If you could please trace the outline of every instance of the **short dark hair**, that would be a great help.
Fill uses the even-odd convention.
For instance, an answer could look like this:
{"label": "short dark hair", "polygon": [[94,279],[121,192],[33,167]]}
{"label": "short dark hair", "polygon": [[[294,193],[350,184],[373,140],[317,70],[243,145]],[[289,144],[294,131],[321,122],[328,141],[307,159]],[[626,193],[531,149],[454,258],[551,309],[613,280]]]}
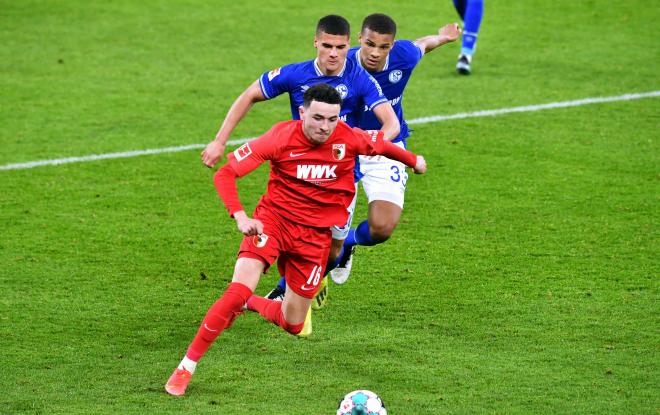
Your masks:
{"label": "short dark hair", "polygon": [[367,28],[372,31],[376,32],[380,34],[390,34],[394,36],[396,35],[396,24],[392,18],[384,14],[379,13],[375,13],[368,16],[363,20],[361,31],[363,32]]}
{"label": "short dark hair", "polygon": [[348,21],[344,18],[340,16],[336,15],[328,15],[323,17],[318,21],[316,29],[316,33],[318,34],[322,32],[333,35],[339,35],[350,36],[350,25]]}
{"label": "short dark hair", "polygon": [[305,90],[303,97],[303,107],[308,109],[312,101],[322,102],[324,103],[341,105],[342,101],[341,96],[335,88],[325,83],[318,83]]}

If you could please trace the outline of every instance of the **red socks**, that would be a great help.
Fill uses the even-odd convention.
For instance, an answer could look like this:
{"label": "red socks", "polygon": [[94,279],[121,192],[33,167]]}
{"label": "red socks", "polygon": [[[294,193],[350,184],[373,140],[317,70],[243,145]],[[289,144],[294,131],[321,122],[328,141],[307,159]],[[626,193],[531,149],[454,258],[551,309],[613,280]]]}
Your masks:
{"label": "red socks", "polygon": [[259,312],[265,318],[292,334],[299,334],[302,330],[305,323],[291,324],[286,321],[281,310],[282,302],[271,300],[261,297],[252,295],[253,293],[248,287],[240,283],[232,282],[224,293],[209,309],[195,337],[187,350],[186,357],[195,362],[199,361],[214,341],[225,329],[229,328],[235,319],[242,311],[243,305],[247,303],[248,309]]}
{"label": "red socks", "polygon": [[305,323],[291,324],[286,321],[281,310],[282,302],[272,300],[262,297],[252,295],[247,301],[247,305],[248,309],[259,312],[266,319],[281,327],[288,332],[292,334],[299,334],[302,330]]}
{"label": "red socks", "polygon": [[242,311],[243,306],[253,293],[248,287],[240,283],[232,282],[224,293],[211,307],[207,313],[196,335],[188,349],[186,356],[190,359],[196,362],[202,357],[221,332],[230,327],[234,320]]}

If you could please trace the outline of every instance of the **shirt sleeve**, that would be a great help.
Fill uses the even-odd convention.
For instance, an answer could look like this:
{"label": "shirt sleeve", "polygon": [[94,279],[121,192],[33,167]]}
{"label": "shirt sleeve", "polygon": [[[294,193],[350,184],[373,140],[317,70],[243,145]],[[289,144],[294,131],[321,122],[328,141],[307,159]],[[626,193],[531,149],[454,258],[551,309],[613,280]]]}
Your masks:
{"label": "shirt sleeve", "polygon": [[291,64],[274,69],[261,75],[259,79],[261,90],[265,98],[270,99],[274,98],[286,92],[290,91],[291,87],[290,82],[295,72],[296,64]]}
{"label": "shirt sleeve", "polygon": [[244,144],[229,154],[227,164],[229,164],[239,177],[243,176],[254,170],[266,160],[271,160],[279,153],[281,145],[279,138],[279,129],[277,124],[268,131],[256,139],[248,142]]}
{"label": "shirt sleeve", "polygon": [[370,75],[364,70],[361,70],[359,77],[359,91],[364,100],[364,102],[370,111],[377,106],[388,101],[383,92],[381,87],[375,78]]}
{"label": "shirt sleeve", "polygon": [[244,210],[239,198],[236,185],[236,178],[244,176],[254,170],[267,160],[271,160],[278,154],[280,147],[280,140],[278,140],[278,130],[277,125],[263,135],[258,138],[243,145],[228,155],[228,161],[222,168],[218,170],[214,176],[214,184],[218,194],[232,217],[236,211]]}
{"label": "shirt sleeve", "polygon": [[424,51],[422,50],[421,46],[414,42],[409,40],[396,40],[397,44],[402,48],[406,62],[410,63],[411,67],[413,67],[417,65],[424,55]]}
{"label": "shirt sleeve", "polygon": [[226,164],[216,172],[213,178],[217,193],[231,216],[233,217],[234,213],[243,210],[238,194],[236,183],[237,174],[233,169],[230,164]]}
{"label": "shirt sleeve", "polygon": [[381,155],[401,162],[405,164],[409,167],[414,167],[417,162],[417,156],[413,153],[383,139],[384,135],[383,131],[379,130],[362,130],[358,128],[353,128],[353,131],[357,138],[355,141],[358,145],[357,154],[370,156],[375,155]]}

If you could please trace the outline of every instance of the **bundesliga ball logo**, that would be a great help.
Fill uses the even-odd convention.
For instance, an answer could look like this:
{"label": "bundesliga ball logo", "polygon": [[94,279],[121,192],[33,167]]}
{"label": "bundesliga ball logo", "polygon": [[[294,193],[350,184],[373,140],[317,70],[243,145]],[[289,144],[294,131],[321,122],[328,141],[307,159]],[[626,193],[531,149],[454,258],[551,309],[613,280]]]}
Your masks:
{"label": "bundesliga ball logo", "polygon": [[387,415],[387,411],[384,404],[379,396],[372,392],[367,390],[357,390],[347,394],[340,402],[336,414],[339,415]]}

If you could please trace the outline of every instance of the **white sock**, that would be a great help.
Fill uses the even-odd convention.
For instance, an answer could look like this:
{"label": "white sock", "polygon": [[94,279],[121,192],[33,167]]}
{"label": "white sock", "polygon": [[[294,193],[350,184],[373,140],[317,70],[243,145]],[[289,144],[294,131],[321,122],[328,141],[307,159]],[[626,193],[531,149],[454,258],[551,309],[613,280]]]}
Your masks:
{"label": "white sock", "polygon": [[181,362],[178,367],[178,369],[185,369],[191,373],[192,374],[193,374],[196,368],[197,362],[194,361],[190,359],[186,356],[185,355],[183,359]]}

